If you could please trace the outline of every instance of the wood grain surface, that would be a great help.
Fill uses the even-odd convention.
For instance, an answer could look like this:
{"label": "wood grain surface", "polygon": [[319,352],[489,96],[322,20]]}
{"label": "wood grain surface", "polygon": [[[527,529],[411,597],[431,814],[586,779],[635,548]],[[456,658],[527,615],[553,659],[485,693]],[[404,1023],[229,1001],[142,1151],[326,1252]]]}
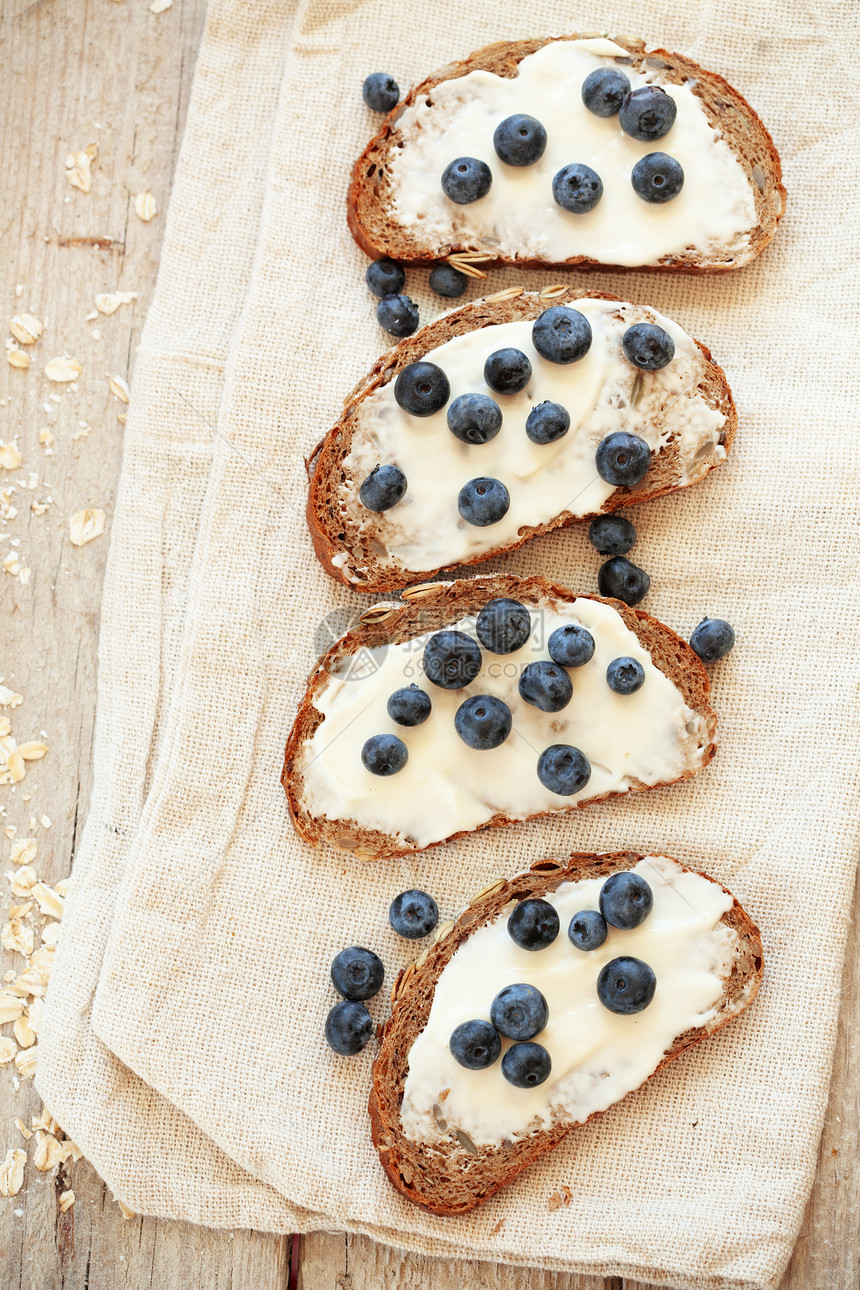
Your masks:
{"label": "wood grain surface", "polygon": [[[121,405],[108,389],[112,374],[128,378],[155,279],[164,220],[204,15],[204,0],[177,0],[163,13],[153,14],[147,0],[0,0],[0,84],[4,111],[0,139],[0,294],[8,317],[29,310],[46,323],[27,372],[0,361],[0,441],[17,437],[25,461],[19,470],[0,472],[0,489],[16,485],[17,517],[1,525],[0,563],[13,548],[32,575],[26,585],[0,571],[0,678],[25,698],[11,715],[18,742],[45,732],[50,751],[18,786],[0,788],[3,822],[25,832],[30,814],[49,816],[52,827],[39,830],[38,876],[52,883],[68,875],[90,795],[96,656],[102,577],[122,451]],[[649,1290],[639,1284],[406,1256],[363,1238],[321,1233],[302,1238],[294,1259],[291,1239],[244,1231],[210,1231],[183,1224],[124,1215],[84,1159],[41,1174],[28,1162],[22,1191],[0,1202],[0,1285],[6,1290],[291,1290],[296,1281],[305,1290],[479,1290]],[[860,973],[856,928],[847,963],[833,1083],[815,1186],[793,1260],[781,1290],[850,1290],[860,1284],[860,1063],[856,1036],[860,1019]],[[31,1081],[18,1081],[13,1062],[0,1067],[0,1159],[11,1146],[34,1150],[13,1125],[41,1110]],[[84,507],[101,507],[107,514],[107,533],[81,549],[70,546],[68,517]],[[92,143],[99,145],[89,194],[74,190],[65,179],[65,156]],[[75,391],[49,385],[43,374],[45,360],[68,353],[84,367]],[[136,291],[139,298],[111,316],[87,322],[97,292]],[[133,196],[147,188],[155,194],[160,214],[146,224],[134,214]],[[71,1186],[77,1199],[66,1215],[59,1212],[59,1194]],[[39,443],[39,429],[48,426],[55,438],[51,457]],[[1,970],[21,969],[20,959],[4,949]],[[31,499],[54,499],[42,516],[30,511]],[[17,484],[33,470],[39,477],[35,491]],[[11,843],[0,835],[4,874]],[[12,899],[3,878],[3,910]]]}

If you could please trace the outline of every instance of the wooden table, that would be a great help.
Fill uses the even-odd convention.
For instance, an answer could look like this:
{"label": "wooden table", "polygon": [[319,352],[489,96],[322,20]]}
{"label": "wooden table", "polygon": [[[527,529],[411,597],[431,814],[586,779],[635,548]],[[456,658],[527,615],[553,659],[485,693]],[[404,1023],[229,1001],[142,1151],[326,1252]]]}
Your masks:
{"label": "wooden table", "polygon": [[[19,539],[22,562],[33,571],[26,585],[0,572],[3,623],[1,676],[26,699],[13,715],[18,740],[47,730],[50,753],[30,768],[25,785],[33,801],[2,787],[8,822],[25,827],[29,814],[48,814],[53,826],[41,834],[39,874],[50,882],[67,876],[90,795],[97,636],[106,538],[77,550],[68,545],[68,517],[83,507],[100,507],[112,514],[122,450],[122,427],[106,381],[113,374],[128,376],[157,271],[163,214],[146,224],[133,213],[133,195],[149,188],[166,210],[204,15],[204,0],[178,0],[164,13],[152,14],[145,0],[0,0],[0,83],[7,112],[0,136],[2,293],[8,317],[30,307],[47,325],[38,360],[66,351],[86,360],[78,394],[62,399],[50,458],[38,441],[48,390],[40,373],[0,365],[0,440],[19,434],[24,468],[0,474],[0,489],[33,469],[41,482],[35,492],[18,491],[18,516],[0,529]],[[19,1196],[0,1201],[0,1285],[28,1290],[144,1290],[276,1290],[375,1290],[379,1287],[478,1290],[622,1290],[622,1283],[477,1264],[457,1264],[396,1253],[363,1238],[316,1234],[299,1241],[244,1231],[225,1232],[139,1217],[125,1218],[94,1170],[84,1160],[64,1166],[59,1177],[28,1170]],[[819,1158],[818,1176],[792,1263],[781,1290],[847,1290],[859,1285],[860,1163],[858,1156],[860,1066],[855,1036],[860,1018],[860,974],[856,936],[848,960],[831,1100]],[[0,1159],[8,1147],[25,1145],[13,1123],[41,1109],[30,1081],[13,1088],[14,1066],[0,1067]],[[64,156],[93,142],[100,146],[89,195],[73,190],[64,176]],[[135,290],[140,297],[109,318],[86,321],[97,292]],[[44,495],[49,481],[54,504],[40,517],[29,510],[29,499]],[[59,1215],[59,1194],[73,1186],[77,1201],[67,1215]],[[0,837],[4,862],[10,844]],[[4,880],[3,909],[10,903]]]}

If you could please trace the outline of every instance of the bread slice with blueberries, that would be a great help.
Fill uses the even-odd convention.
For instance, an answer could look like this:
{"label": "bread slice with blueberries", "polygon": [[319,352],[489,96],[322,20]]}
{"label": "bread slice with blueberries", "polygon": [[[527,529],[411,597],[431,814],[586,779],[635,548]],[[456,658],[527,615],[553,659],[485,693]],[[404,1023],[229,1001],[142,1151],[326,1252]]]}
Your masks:
{"label": "bread slice with blueberries", "polygon": [[666,856],[623,852],[537,861],[527,872],[495,882],[476,895],[456,920],[438,928],[436,942],[398,976],[392,991],[392,1008],[374,1064],[369,1109],[373,1141],[386,1174],[399,1193],[419,1207],[441,1216],[461,1215],[481,1205],[578,1126],[602,1114],[691,1048],[740,1015],[755,1000],[764,972],[759,929],[732,894],[712,878]]}
{"label": "bread slice with blueberries", "polygon": [[617,600],[579,595],[547,579],[500,574],[412,588],[399,599],[366,610],[361,625],[337,641],[320,660],[311,675],[287,743],[282,779],[294,828],[308,843],[350,851],[365,860],[405,855],[485,829],[574,810],[614,796],[682,782],[707,766],[715,752],[716,724],[705,667],[689,645],[656,619]]}
{"label": "bread slice with blueberries", "polygon": [[726,376],[704,345],[656,310],[602,294],[561,288],[476,301],[436,320],[383,355],[347,400],[343,413],[310,458],[307,517],[315,551],[329,574],[359,591],[384,592],[455,567],[473,565],[561,527],[665,495],[699,481],[725,461],[736,432],[737,414]]}
{"label": "bread slice with blueberries", "polygon": [[486,47],[424,79],[396,106],[355,164],[348,196],[348,220],[353,236],[367,255],[423,264],[469,252],[499,263],[573,267],[603,265],[694,272],[725,272],[751,262],[770,241],[785,207],[780,160],[770,134],[745,98],[721,77],[684,56],[628,38],[570,36],[501,42]]}

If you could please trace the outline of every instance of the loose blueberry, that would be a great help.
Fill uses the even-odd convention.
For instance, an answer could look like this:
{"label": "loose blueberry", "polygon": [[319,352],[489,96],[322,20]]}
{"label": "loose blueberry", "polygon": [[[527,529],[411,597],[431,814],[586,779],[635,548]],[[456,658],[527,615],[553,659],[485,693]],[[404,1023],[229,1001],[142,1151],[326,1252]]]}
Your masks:
{"label": "loose blueberry", "polygon": [[560,927],[559,916],[554,906],[547,901],[537,898],[528,898],[518,902],[508,918],[507,929],[512,940],[521,948],[534,952],[542,950],[554,942],[558,935]]}
{"label": "loose blueberry", "polygon": [[526,665],[520,676],[518,687],[520,696],[523,700],[545,712],[558,712],[567,706],[572,696],[572,683],[566,670],[554,662],[546,660],[540,660]]}
{"label": "loose blueberry", "polygon": [[384,977],[384,967],[380,958],[373,952],[363,947],[353,946],[342,950],[334,959],[331,966],[331,979],[336,991],[349,1000],[366,1000],[375,996],[381,988]]}
{"label": "loose blueberry", "polygon": [[507,738],[511,731],[512,721],[510,709],[502,700],[489,695],[478,695],[467,698],[456,711],[454,722],[456,731],[465,744],[472,749],[484,751],[499,747]]}
{"label": "loose blueberry", "polygon": [[631,930],[641,925],[649,915],[653,907],[653,892],[647,881],[634,871],[622,871],[611,875],[602,885],[599,897],[600,912],[607,923],[621,930]]}
{"label": "loose blueberry", "polygon": [[399,338],[408,336],[415,332],[419,323],[419,315],[417,306],[408,296],[401,294],[390,294],[382,297],[377,306],[376,312],[378,323],[386,332]]}
{"label": "loose blueberry", "polygon": [[588,213],[597,205],[603,195],[603,184],[598,174],[589,166],[579,163],[572,163],[559,170],[554,177],[552,183],[553,198],[558,205],[567,211],[578,214]]}
{"label": "loose blueberry", "polygon": [[630,82],[627,76],[619,70],[608,68],[599,68],[588,75],[583,83],[582,90],[582,100],[588,110],[599,117],[608,118],[618,113],[623,99],[630,90]]}
{"label": "loose blueberry", "polygon": [[583,951],[592,951],[602,946],[606,939],[608,932],[606,921],[597,910],[585,910],[573,915],[568,928],[568,937],[572,944],[577,948]]}
{"label": "loose blueberry", "polygon": [[638,436],[622,431],[616,431],[606,436],[598,446],[595,457],[597,472],[604,481],[615,486],[634,486],[642,481],[647,473],[651,462],[651,450],[647,442]]}
{"label": "loose blueberry", "polygon": [[548,1003],[542,993],[532,985],[519,983],[504,987],[493,1000],[490,1011],[491,1022],[497,1031],[504,1036],[516,1041],[530,1040],[547,1026],[549,1015]]}
{"label": "loose blueberry", "polygon": [[704,663],[713,663],[724,657],[732,648],[735,642],[735,632],[731,625],[725,620],[705,618],[694,630],[690,639],[691,646]]}
{"label": "loose blueberry", "polygon": [[472,638],[457,630],[447,629],[433,634],[427,642],[423,657],[424,674],[428,680],[441,688],[452,690],[460,689],[474,681],[480,671],[482,658],[480,648]]}
{"label": "loose blueberry", "polygon": [[619,957],[606,964],[598,976],[597,991],[600,1001],[608,1010],[621,1015],[630,1015],[640,1012],[652,1002],[656,988],[656,977],[650,966],[638,959],[631,957]]}
{"label": "loose blueberry", "polygon": [[381,734],[369,738],[362,747],[361,758],[363,765],[371,773],[385,778],[401,771],[408,760],[408,751],[406,745],[396,736],[389,734]]}
{"label": "loose blueberry", "polygon": [[388,113],[396,106],[399,100],[400,93],[398,84],[390,75],[379,72],[371,74],[365,79],[362,92],[364,101],[368,108],[374,111],[382,113]]}
{"label": "loose blueberry", "polygon": [[384,258],[371,262],[368,266],[365,275],[366,284],[373,294],[380,297],[390,294],[399,294],[405,284],[405,273],[402,267],[390,259]]}
{"label": "loose blueberry", "polygon": [[507,598],[498,598],[488,602],[479,612],[476,622],[476,633],[481,643],[488,651],[498,654],[508,654],[518,650],[528,641],[532,625],[528,609],[518,601]]}
{"label": "loose blueberry", "polygon": [[533,344],[540,355],[549,361],[562,364],[568,364],[582,359],[589,350],[592,343],[592,328],[587,318],[579,311],[566,306],[552,306],[541,313],[533,324],[532,335]]}
{"label": "loose blueberry", "polygon": [[463,1067],[473,1070],[486,1069],[498,1059],[501,1049],[501,1040],[495,1029],[489,1022],[482,1020],[472,1020],[463,1023],[455,1028],[449,1041],[449,1048],[454,1059]]}
{"label": "loose blueberry", "polygon": [[589,781],[591,774],[590,764],[584,754],[578,749],[570,745],[555,744],[544,750],[538,761],[537,772],[540,782],[550,791],[561,796],[570,796],[580,791]]}
{"label": "loose blueberry", "polygon": [[602,565],[598,574],[598,587],[601,595],[619,599],[631,607],[639,603],[648,592],[650,585],[650,577],[646,572],[624,557],[614,557]]}
{"label": "loose blueberry", "polygon": [[461,516],[466,522],[475,526],[484,527],[497,523],[507,514],[510,506],[510,496],[506,487],[499,480],[489,477],[478,477],[467,482],[461,489],[458,495],[458,509]]}
{"label": "loose blueberry", "polygon": [[574,624],[567,624],[554,630],[549,637],[548,650],[553,661],[563,667],[570,668],[583,666],[593,657],[595,646],[594,638],[584,627]]}
{"label": "loose blueberry", "polygon": [[526,421],[526,434],[534,444],[545,445],[556,441],[565,435],[570,427],[570,415],[562,405],[549,401],[544,401],[533,408]]}
{"label": "loose blueberry", "polygon": [[387,702],[387,712],[390,718],[398,724],[405,727],[414,727],[420,725],[429,717],[432,706],[430,696],[413,683],[408,686],[399,689],[392,693]]}
{"label": "loose blueberry", "polygon": [[368,1042],[373,1031],[373,1024],[369,1012],[363,1003],[344,1000],[335,1005],[329,1012],[325,1024],[325,1038],[331,1049],[340,1056],[353,1056],[362,1051]]}
{"label": "loose blueberry", "polygon": [[420,360],[409,364],[399,372],[394,384],[394,396],[398,406],[409,414],[420,417],[431,416],[444,407],[450,396],[450,385],[444,370],[432,362]]}
{"label": "loose blueberry", "polygon": [[544,1046],[531,1042],[513,1044],[505,1053],[501,1065],[502,1073],[508,1082],[518,1088],[533,1088],[545,1082],[551,1072],[551,1059]]}
{"label": "loose blueberry", "polygon": [[494,352],[485,360],[484,371],[484,379],[487,385],[496,392],[506,394],[517,393],[524,389],[531,377],[532,369],[529,359],[523,352],[515,348],[509,347]]}
{"label": "loose blueberry", "polygon": [[622,348],[626,358],[635,366],[643,370],[650,371],[660,370],[670,363],[675,354],[675,345],[671,336],[658,325],[646,323],[637,323],[628,328],[622,339]]}
{"label": "loose blueberry", "polygon": [[543,125],[534,117],[524,114],[515,114],[502,121],[494,131],[493,142],[496,153],[505,164],[518,167],[528,166],[538,161],[545,151],[547,140],[547,134]]}
{"label": "loose blueberry", "polygon": [[622,130],[631,137],[643,141],[654,141],[665,136],[673,126],[678,111],[674,99],[662,88],[652,85],[645,85],[627,94],[620,105],[619,120]]}
{"label": "loose blueberry", "polygon": [[391,464],[380,464],[373,469],[360,486],[359,493],[360,500],[367,509],[379,513],[386,511],[398,503],[405,494],[407,487],[407,478],[400,468]]}
{"label": "loose blueberry", "polygon": [[442,297],[453,298],[461,296],[466,290],[468,283],[468,277],[448,264],[442,264],[435,266],[431,271],[429,277],[429,286],[434,293]]}
{"label": "loose blueberry", "polygon": [[428,935],[434,930],[438,923],[439,911],[436,901],[427,893],[417,889],[413,889],[401,893],[392,901],[389,911],[389,922],[393,930],[399,935],[408,939],[419,939]]}
{"label": "loose blueberry", "polygon": [[635,528],[631,521],[624,517],[613,514],[597,516],[589,525],[588,536],[589,540],[599,554],[612,556],[626,554],[635,543],[637,537]]}
{"label": "loose blueberry", "polygon": [[677,161],[664,153],[658,152],[649,154],[636,163],[631,173],[631,180],[634,190],[642,199],[651,203],[661,204],[669,201],[678,195],[683,187],[684,181],[684,170]]}
{"label": "loose blueberry", "polygon": [[455,399],[448,408],[447,419],[449,430],[462,442],[475,445],[483,445],[497,436],[502,424],[502,413],[498,404],[488,396],[476,393],[466,393]]}
{"label": "loose blueberry", "polygon": [[645,673],[642,664],[632,657],[625,656],[613,659],[607,667],[606,679],[610,689],[620,695],[630,695],[639,690],[645,681]]}
{"label": "loose blueberry", "polygon": [[443,173],[441,183],[444,194],[456,204],[469,204],[485,196],[492,185],[492,174],[488,165],[479,159],[468,157],[460,157],[451,162]]}

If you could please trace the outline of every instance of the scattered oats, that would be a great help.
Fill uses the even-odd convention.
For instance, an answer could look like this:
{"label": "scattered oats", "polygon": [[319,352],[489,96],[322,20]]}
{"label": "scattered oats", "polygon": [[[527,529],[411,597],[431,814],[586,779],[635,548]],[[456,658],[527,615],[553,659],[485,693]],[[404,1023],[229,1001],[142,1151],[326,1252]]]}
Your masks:
{"label": "scattered oats", "polygon": [[23,587],[29,583],[31,575],[31,569],[26,566],[19,567],[18,580]]}
{"label": "scattered oats", "polygon": [[[70,1158],[75,1161],[81,1160],[83,1154],[82,1150],[69,1138],[65,1138],[61,1143],[61,1160],[63,1164]],[[59,1133],[63,1131],[57,1126]]]}
{"label": "scattered oats", "polygon": [[[97,312],[106,315],[112,315],[124,304],[130,304],[138,298],[138,292],[118,292],[96,295],[95,301]],[[87,321],[94,319],[97,315],[88,316]]]}
{"label": "scattered oats", "polygon": [[11,849],[11,859],[14,865],[30,865],[35,858],[37,853],[38,846],[37,839],[30,837],[26,837],[15,842]]}
{"label": "scattered oats", "polygon": [[[62,398],[60,394],[56,393],[50,393],[49,398],[53,403],[58,404],[62,403]],[[56,417],[56,409],[51,408],[47,403],[44,408],[48,413],[52,413]]]}
{"label": "scattered oats", "polygon": [[36,1035],[30,1026],[28,1018],[23,1015],[16,1020],[13,1027],[13,1031],[15,1038],[22,1049],[28,1049],[36,1042]]}
{"label": "scattered oats", "polygon": [[32,968],[28,968],[25,972],[18,975],[15,979],[13,988],[21,991],[27,996],[43,997],[46,991],[47,981],[43,978],[41,973]]}
{"label": "scattered oats", "polygon": [[18,369],[25,370],[29,368],[30,364],[30,358],[28,353],[14,345],[6,347],[7,361],[11,367]]}
{"label": "scattered oats", "polygon": [[32,1162],[38,1172],[47,1172],[61,1163],[61,1143],[51,1134],[40,1130],[36,1135],[37,1144]]}
{"label": "scattered oats", "polygon": [[123,413],[118,413],[117,418],[118,422],[124,425],[127,423],[127,414]]}
{"label": "scattered oats", "polygon": [[4,1036],[0,1038],[0,1065],[6,1065],[14,1059],[18,1051],[16,1043],[11,1037]]}
{"label": "scattered oats", "polygon": [[46,985],[49,980],[53,970],[55,959],[55,951],[52,947],[42,946],[31,953],[29,967],[37,973],[42,982]]}
{"label": "scattered oats", "polygon": [[135,196],[134,203],[135,212],[143,222],[149,222],[157,213],[157,203],[155,198],[151,191],[147,190]]}
{"label": "scattered oats", "polygon": [[11,918],[4,926],[0,935],[0,943],[8,950],[19,953],[26,958],[34,952],[35,941],[33,929],[24,925],[20,918]]}
{"label": "scattered oats", "polygon": [[25,897],[31,893],[33,887],[38,880],[35,870],[27,864],[18,870],[8,873],[7,877],[10,883],[12,894],[17,897]]}
{"label": "scattered oats", "polygon": [[73,441],[78,441],[89,436],[92,432],[92,428],[85,423],[72,434]]}
{"label": "scattered oats", "polygon": [[5,557],[3,564],[4,571],[14,577],[18,576],[22,567],[18,555],[13,551]]}
{"label": "scattered oats", "polygon": [[54,919],[61,919],[63,915],[64,903],[61,897],[47,884],[39,881],[33,888],[32,893],[38,903],[42,913]]}
{"label": "scattered oats", "polygon": [[46,427],[39,429],[38,436],[38,440],[41,446],[50,447],[54,442],[54,437],[51,431]]}
{"label": "scattered oats", "polygon": [[130,393],[128,383],[123,377],[117,375],[110,378],[109,384],[110,392],[118,398],[124,403],[128,404]]}
{"label": "scattered oats", "polygon": [[29,1026],[34,1034],[38,1034],[41,1026],[44,1010],[44,1000],[35,998],[29,1006],[27,1011]]}
{"label": "scattered oats", "polygon": [[[14,838],[17,832],[17,825],[7,825],[4,829],[4,835],[10,840]],[[3,719],[5,727],[4,734],[8,734],[9,729],[11,728],[7,719]]]}
{"label": "scattered oats", "polygon": [[105,526],[105,511],[97,509],[84,509],[72,515],[69,522],[71,544],[79,547],[84,545],[102,534]]}
{"label": "scattered oats", "polygon": [[16,1127],[25,1139],[28,1140],[32,1138],[33,1134],[24,1123],[22,1119],[18,1118],[14,1121]]}
{"label": "scattered oats", "polygon": [[71,885],[71,877],[68,877],[56,883],[55,889],[60,896],[65,900]]}
{"label": "scattered oats", "polygon": [[34,761],[41,760],[46,754],[48,750],[47,745],[42,742],[37,740],[32,740],[19,745],[17,751],[25,761]]}
{"label": "scattered oats", "polygon": [[0,1166],[0,1196],[11,1197],[18,1194],[23,1184],[24,1176],[24,1167],[27,1157],[26,1152],[19,1148],[10,1148]]}
{"label": "scattered oats", "polygon": [[40,818],[39,822],[43,828],[47,829],[52,827],[52,821],[48,816],[43,814]]}
{"label": "scattered oats", "polygon": [[122,1201],[116,1198],[118,1206],[124,1219],[129,1219],[135,1216],[135,1211],[126,1206]]}
{"label": "scattered oats", "polygon": [[[0,996],[0,1025],[16,1022],[25,1010],[25,1005],[22,999],[8,991],[1,991]],[[11,1060],[13,1054],[5,1060]]]}
{"label": "scattered oats", "polygon": [[30,511],[37,516],[43,516],[48,510],[50,503],[47,501],[40,501],[35,499],[31,502]]}
{"label": "scattered oats", "polygon": [[24,288],[24,284],[16,284],[15,291],[15,296],[19,299],[23,296]]}
{"label": "scattered oats", "polygon": [[69,1189],[62,1192],[59,1199],[59,1208],[61,1213],[66,1213],[74,1205],[76,1197],[73,1189]]}
{"label": "scattered oats", "polygon": [[98,316],[98,310],[94,310],[85,316],[85,321],[90,322],[97,320]]}
{"label": "scattered oats", "polygon": [[32,911],[34,907],[34,901],[30,900],[21,905],[14,905],[10,906],[7,912],[11,919],[22,919],[28,916]]}
{"label": "scattered oats", "polygon": [[9,983],[14,981],[16,974],[14,970],[9,970],[4,973],[3,979],[5,983]]}
{"label": "scattered oats", "polygon": [[0,468],[8,470],[15,470],[23,464],[23,457],[16,443],[13,441],[6,443],[0,441]]}
{"label": "scattered oats", "polygon": [[21,705],[23,701],[23,696],[0,684],[0,706],[15,708]]}
{"label": "scattered oats", "polygon": [[150,12],[157,15],[167,10],[172,6],[173,0],[153,0],[149,7]]}
{"label": "scattered oats", "polygon": [[20,344],[27,346],[35,344],[42,334],[44,329],[42,322],[32,314],[20,314],[12,318],[9,325],[10,332]]}
{"label": "scattered oats", "polygon": [[38,486],[39,481],[37,472],[31,471],[28,474],[26,486],[27,490],[31,491],[35,490]]}
{"label": "scattered oats", "polygon": [[60,930],[60,924],[56,922],[49,922],[43,929],[41,934],[44,945],[50,948],[55,948],[58,943]]}
{"label": "scattered oats", "polygon": [[46,1106],[43,1104],[39,1116],[31,1116],[31,1128],[37,1132],[41,1130],[49,1133],[53,1133],[59,1131],[59,1127],[53,1117],[48,1111]]}
{"label": "scattered oats", "polygon": [[101,330],[98,328],[94,328],[91,332],[91,337],[98,342],[101,338]]}
{"label": "scattered oats", "polygon": [[63,383],[74,382],[81,373],[82,369],[81,365],[77,360],[65,355],[48,361],[45,366],[45,374],[50,381],[57,383]]}
{"label": "scattered oats", "polygon": [[15,1064],[19,1074],[24,1079],[30,1079],[34,1076],[36,1069],[38,1057],[38,1044],[24,1051],[18,1053],[15,1058]]}
{"label": "scattered oats", "polygon": [[89,193],[91,189],[91,170],[92,162],[97,158],[97,147],[96,143],[91,143],[83,150],[73,152],[68,154],[65,160],[66,177],[71,186],[84,193]]}

